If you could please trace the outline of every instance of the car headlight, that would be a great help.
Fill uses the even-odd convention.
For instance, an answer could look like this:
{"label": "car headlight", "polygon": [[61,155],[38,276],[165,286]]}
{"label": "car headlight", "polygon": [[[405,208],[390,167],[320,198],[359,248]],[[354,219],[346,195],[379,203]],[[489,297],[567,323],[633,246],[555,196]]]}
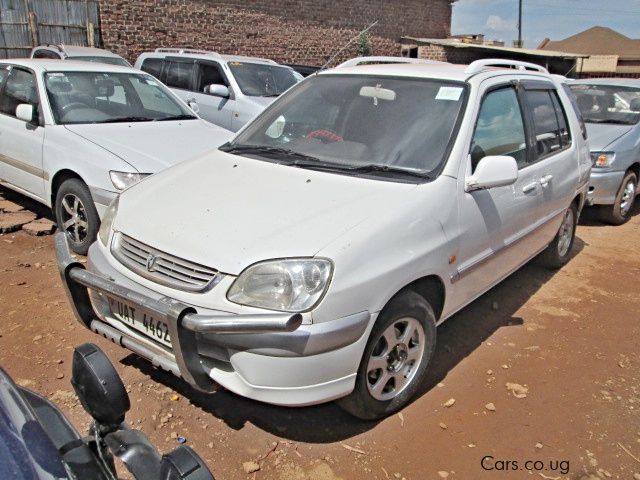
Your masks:
{"label": "car headlight", "polygon": [[312,309],[321,299],[328,287],[331,278],[333,267],[332,262],[327,259],[304,258],[306,259],[289,259],[266,261],[255,264],[244,270],[231,286],[226,297],[232,302],[243,305],[287,312],[302,312]]}
{"label": "car headlight", "polygon": [[140,181],[151,174],[149,173],[141,173],[114,171],[109,172],[112,183],[118,191],[122,191]]}
{"label": "car headlight", "polygon": [[615,159],[615,152],[591,152],[591,158],[593,166],[599,168],[604,168],[608,167],[612,164]]}
{"label": "car headlight", "polygon": [[117,214],[119,203],[119,197],[116,197],[110,204],[105,212],[103,216],[98,234],[98,237],[101,243],[106,247],[108,243],[110,233],[113,222]]}

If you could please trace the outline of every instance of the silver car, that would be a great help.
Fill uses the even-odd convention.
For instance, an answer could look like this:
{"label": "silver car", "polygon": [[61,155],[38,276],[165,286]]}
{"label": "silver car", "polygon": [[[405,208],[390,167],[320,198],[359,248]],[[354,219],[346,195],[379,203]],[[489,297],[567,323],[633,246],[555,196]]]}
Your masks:
{"label": "silver car", "polygon": [[204,119],[231,131],[236,132],[250,120],[262,111],[286,90],[304,78],[291,68],[267,59],[232,55],[223,55],[213,52],[202,50],[167,48],[159,48],[154,51],[141,54],[135,63],[136,67],[156,77],[168,86],[185,101]]}
{"label": "silver car", "polygon": [[640,176],[640,80],[603,78],[576,81],[571,83],[570,87],[576,96],[577,103],[586,124],[593,164],[587,200],[588,204],[599,206],[603,219],[610,223],[618,225],[626,222],[629,218],[638,191],[638,180]]}

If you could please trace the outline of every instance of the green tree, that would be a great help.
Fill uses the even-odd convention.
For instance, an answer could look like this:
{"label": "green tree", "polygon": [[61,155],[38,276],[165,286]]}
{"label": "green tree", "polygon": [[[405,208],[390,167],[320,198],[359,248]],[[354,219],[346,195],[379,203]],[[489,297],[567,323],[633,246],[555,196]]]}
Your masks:
{"label": "green tree", "polygon": [[366,33],[362,33],[359,37],[357,46],[358,56],[371,56],[373,52],[370,42],[369,35]]}

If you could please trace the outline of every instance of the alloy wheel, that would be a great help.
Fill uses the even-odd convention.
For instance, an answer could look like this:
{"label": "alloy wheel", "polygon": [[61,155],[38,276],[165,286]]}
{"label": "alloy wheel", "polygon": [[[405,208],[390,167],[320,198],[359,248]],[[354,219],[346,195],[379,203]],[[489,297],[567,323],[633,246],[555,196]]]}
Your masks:
{"label": "alloy wheel", "polygon": [[560,229],[558,233],[558,242],[557,244],[558,254],[561,258],[565,256],[568,252],[571,245],[573,235],[574,225],[575,222],[573,209],[569,208],[566,213],[562,222]]}
{"label": "alloy wheel", "polygon": [[84,205],[78,196],[72,194],[68,194],[64,196],[61,203],[62,207],[61,217],[62,215],[62,229],[71,240],[76,243],[81,243],[86,237],[88,233],[88,226],[87,213]]}
{"label": "alloy wheel", "polygon": [[416,318],[406,317],[395,321],[384,330],[376,343],[368,361],[366,372],[367,388],[374,399],[381,401],[388,401],[401,394],[411,382],[419,368],[422,361],[425,347],[425,333],[422,325]]}
{"label": "alloy wheel", "polygon": [[636,185],[633,180],[629,180],[625,186],[623,192],[620,203],[620,214],[622,217],[626,217],[634,203],[636,190]]}

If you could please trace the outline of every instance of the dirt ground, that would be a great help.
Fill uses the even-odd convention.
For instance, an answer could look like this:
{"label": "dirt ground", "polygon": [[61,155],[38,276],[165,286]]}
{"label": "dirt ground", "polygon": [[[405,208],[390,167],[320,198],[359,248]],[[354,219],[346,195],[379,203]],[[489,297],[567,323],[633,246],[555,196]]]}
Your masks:
{"label": "dirt ground", "polygon": [[[116,365],[130,393],[132,408],[127,421],[143,430],[163,452],[174,448],[180,435],[205,458],[218,479],[330,480],[343,479],[417,480],[424,479],[562,479],[605,478],[640,480],[640,211],[638,207],[630,223],[620,227],[606,226],[587,216],[578,229],[574,257],[562,271],[551,272],[532,262],[444,324],[438,331],[438,347],[424,392],[401,413],[379,422],[360,422],[348,416],[333,404],[299,409],[278,408],[247,400],[224,391],[207,396],[194,391],[179,379],[150,367],[148,363],[82,328],[74,319],[59,280],[51,236],[32,237],[23,232],[0,235],[0,364],[16,381],[56,401],[82,432],[88,427],[88,418],[73,395],[69,382],[72,346],[91,340],[102,347]],[[0,188],[0,194],[46,216],[46,210],[17,195]]]}

